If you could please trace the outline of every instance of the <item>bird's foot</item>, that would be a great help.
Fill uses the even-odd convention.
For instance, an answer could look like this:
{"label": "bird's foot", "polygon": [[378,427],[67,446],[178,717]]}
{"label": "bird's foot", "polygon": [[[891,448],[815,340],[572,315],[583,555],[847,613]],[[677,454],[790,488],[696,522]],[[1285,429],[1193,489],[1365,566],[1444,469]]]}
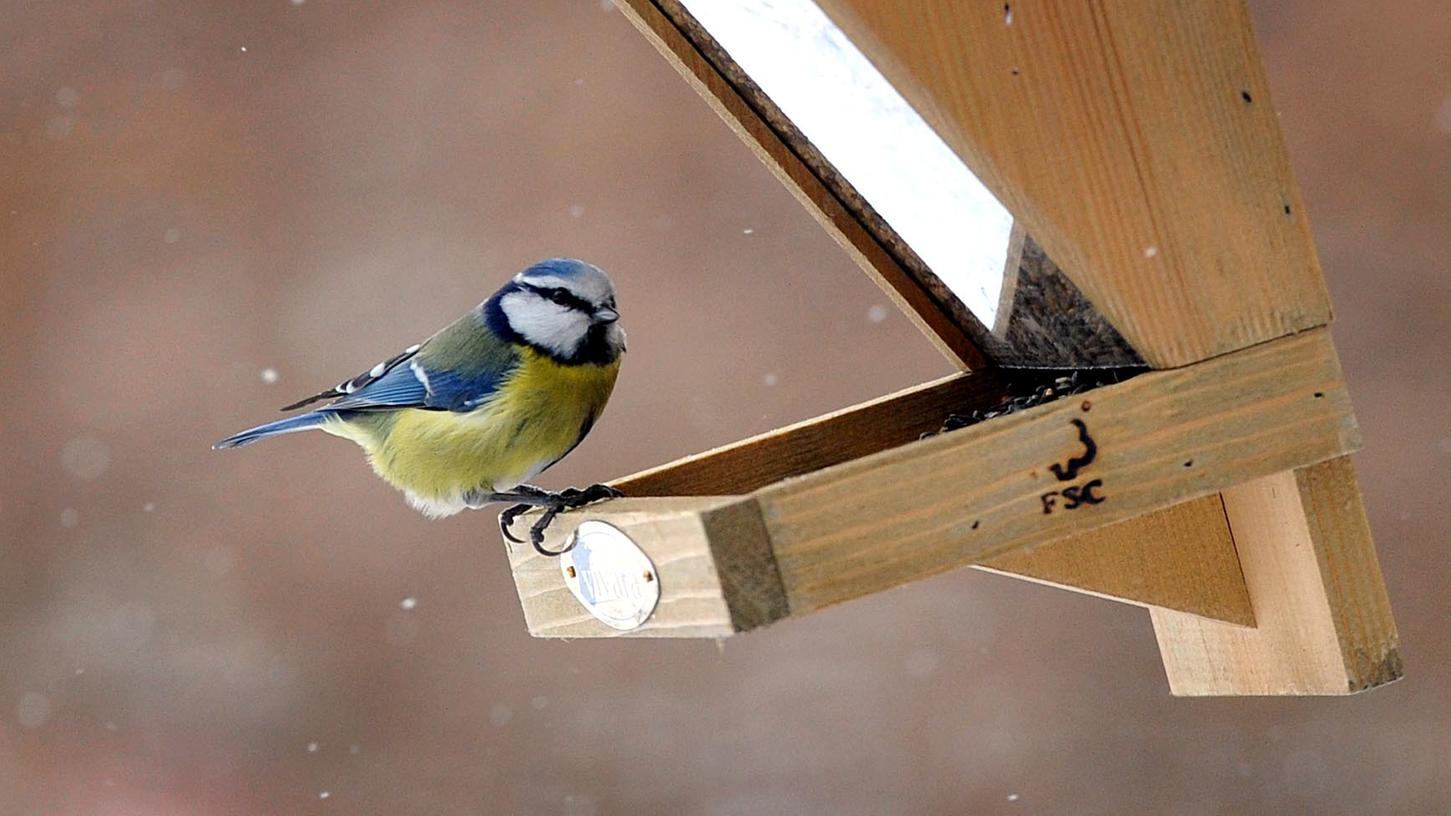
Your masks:
{"label": "bird's foot", "polygon": [[599,501],[622,497],[623,493],[616,488],[603,484],[597,484],[584,488],[568,488],[555,494],[529,485],[520,485],[509,494],[490,494],[494,501],[518,501],[499,515],[501,534],[508,540],[515,543],[524,543],[523,539],[515,537],[511,531],[512,524],[519,516],[535,507],[541,507],[545,510],[529,529],[529,541],[537,553],[549,557],[556,557],[567,551],[568,547],[555,551],[543,547],[544,533],[560,513]]}

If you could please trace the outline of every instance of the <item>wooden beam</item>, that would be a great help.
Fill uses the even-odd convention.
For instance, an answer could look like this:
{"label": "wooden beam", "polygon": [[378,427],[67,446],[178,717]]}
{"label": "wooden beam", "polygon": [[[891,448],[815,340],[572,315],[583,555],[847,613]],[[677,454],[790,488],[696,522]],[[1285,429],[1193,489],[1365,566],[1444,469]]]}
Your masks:
{"label": "wooden beam", "polygon": [[[1254,619],[1218,497],[1209,497],[1032,549],[1008,553],[978,568],[1061,588],[1145,606],[1156,606],[1249,626]],[[997,404],[1005,390],[1002,379],[985,371],[952,376],[616,480],[613,484],[632,496],[706,496],[748,493],[784,479],[796,477],[917,440],[924,433],[938,431],[947,415]]]}
{"label": "wooden beam", "polygon": [[966,412],[995,405],[1007,398],[1006,380],[990,370],[952,375],[708,451],[614,480],[612,484],[630,496],[698,496],[744,494],[780,481],[918,440],[924,434],[939,431],[949,414]]}
{"label": "wooden beam", "polygon": [[1012,550],[974,568],[1145,607],[1172,610],[1183,616],[1209,619],[1229,629],[1255,625],[1254,613],[1219,494],[1214,494],[1033,548]]}
{"label": "wooden beam", "polygon": [[1021,0],[1000,4],[954,0],[820,0],[820,5],[999,198],[1138,353],[1154,368],[1181,366],[1329,322],[1330,307],[1300,196],[1294,182],[1243,0],[1114,3],[1103,0]]}
{"label": "wooden beam", "polygon": [[1397,634],[1351,463],[1343,457],[1291,471],[1274,474],[1224,491],[1225,506],[1247,582],[1253,597],[1258,627],[1252,629],[1230,626],[1165,610],[1150,611],[1171,688],[1175,695],[1349,694],[1397,680],[1402,673]]}
{"label": "wooden beam", "polygon": [[575,599],[563,581],[559,559],[540,556],[529,545],[510,545],[510,565],[529,631],[534,637],[723,637],[764,625],[787,615],[786,601],[769,555],[769,546],[755,503],[742,497],[700,497],[640,500],[624,499],[608,503],[608,513],[578,512],[561,516],[549,530],[556,549],[588,518],[604,518],[624,531],[649,555],[657,571],[662,593],[658,607],[641,628],[627,632],[612,629],[591,616]]}
{"label": "wooden beam", "polygon": [[[1007,553],[1086,533],[1209,494],[1243,481],[1342,455],[1358,445],[1359,438],[1328,332],[1319,329],[1178,370],[1146,373],[1132,380],[960,430],[917,441],[763,487],[747,497],[762,523],[751,535],[766,537],[770,567],[756,561],[751,586],[762,584],[759,574],[775,575],[793,616],[965,565],[990,563]],[[642,499],[632,504],[606,503],[566,517],[610,521],[640,543],[652,557],[708,564],[710,551],[732,552],[737,543],[708,536],[699,516],[727,499]],[[709,627],[693,616],[687,625],[666,626],[649,633],[723,631],[719,600]],[[1174,542],[1142,534],[1121,539],[1127,547],[1172,547]],[[707,585],[681,584],[718,600],[728,595]],[[657,521],[652,502],[707,502],[703,505],[663,505],[663,521]],[[568,525],[551,531],[550,547],[562,545]],[[1200,559],[1205,565],[1230,563],[1223,554]],[[1235,601],[1220,599],[1218,608],[1234,616]],[[662,598],[674,592],[662,569]],[[521,579],[521,597],[527,605],[539,590],[525,591]],[[658,524],[667,522],[679,542],[662,533]],[[1160,586],[1153,590],[1167,596],[1175,590]]]}
{"label": "wooden beam", "polygon": [[[563,581],[558,560],[539,556],[528,546],[510,545],[510,562],[530,635],[543,638],[620,637],[724,637],[758,628],[792,614],[773,559],[760,546],[767,539],[758,504],[748,498],[626,499],[560,517],[550,532],[550,547],[558,547],[585,520],[602,519],[623,529],[649,555],[661,573],[662,603],[640,630],[621,632],[594,619],[576,602]],[[1040,546],[1030,551],[1015,549],[973,568],[1117,601],[1177,612],[1186,618],[1203,617],[1230,627],[1254,625],[1255,619],[1220,499],[1216,494]]]}
{"label": "wooden beam", "polygon": [[[1359,446],[1360,439],[1328,332],[1322,328],[1176,370],[1151,372],[1119,384],[781,482],[756,492],[793,615],[864,595],[913,579],[1137,516],[1252,479],[1345,454]],[[1082,457],[1091,460],[1070,479],[1060,480],[1057,473],[1073,474]]]}

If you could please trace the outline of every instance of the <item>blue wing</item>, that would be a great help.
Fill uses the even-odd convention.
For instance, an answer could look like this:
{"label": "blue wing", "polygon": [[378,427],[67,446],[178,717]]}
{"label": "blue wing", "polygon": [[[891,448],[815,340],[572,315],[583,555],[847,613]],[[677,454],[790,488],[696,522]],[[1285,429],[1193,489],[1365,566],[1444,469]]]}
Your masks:
{"label": "blue wing", "polygon": [[347,395],[325,406],[324,410],[336,411],[394,409],[407,407],[461,412],[470,411],[488,401],[497,391],[513,368],[491,369],[463,374],[457,371],[431,368],[415,357],[405,365],[399,365]]}
{"label": "blue wing", "polygon": [[491,399],[521,362],[516,349],[493,332],[476,313],[470,313],[421,344],[413,346],[355,377],[283,409],[288,410],[324,400],[334,400],[316,410],[327,413],[414,408],[463,412],[473,410]]}
{"label": "blue wing", "polygon": [[418,344],[409,347],[402,352],[358,375],[313,395],[283,407],[281,411],[288,411],[328,399],[345,398],[389,376],[404,362],[409,360],[421,350],[423,344]]}

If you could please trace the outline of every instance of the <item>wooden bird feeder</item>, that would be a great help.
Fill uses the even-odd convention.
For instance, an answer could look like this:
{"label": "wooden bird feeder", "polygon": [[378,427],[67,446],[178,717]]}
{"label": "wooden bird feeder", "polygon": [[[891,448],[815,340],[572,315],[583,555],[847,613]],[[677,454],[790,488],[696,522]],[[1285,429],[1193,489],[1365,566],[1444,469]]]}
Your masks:
{"label": "wooden bird feeder", "polygon": [[[530,633],[540,637],[725,637],[966,565],[1148,608],[1174,695],[1347,694],[1389,683],[1401,675],[1397,634],[1350,459],[1361,440],[1329,331],[1331,307],[1243,1],[1168,2],[921,0],[820,0],[818,5],[1015,217],[1000,301],[992,326],[976,319],[678,0],[615,0],[622,10],[850,254],[960,367],[962,373],[614,481],[629,497],[567,513],[551,527],[546,545],[557,550],[583,521],[606,521],[639,545],[654,567],[660,602],[641,626],[617,630],[597,619],[572,595],[559,561],[515,545],[510,561]],[[1107,368],[1132,373],[1118,382],[927,438],[951,414],[991,408],[1053,371]]]}

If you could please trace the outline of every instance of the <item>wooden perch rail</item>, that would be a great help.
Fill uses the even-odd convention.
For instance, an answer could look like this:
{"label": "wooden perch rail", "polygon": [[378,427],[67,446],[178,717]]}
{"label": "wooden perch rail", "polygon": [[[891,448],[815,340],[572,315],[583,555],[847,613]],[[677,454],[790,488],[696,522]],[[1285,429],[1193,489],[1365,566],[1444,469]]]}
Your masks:
{"label": "wooden perch rail", "polygon": [[[761,487],[748,495],[624,500],[565,515],[551,531],[549,546],[559,547],[577,522],[592,518],[612,523],[637,542],[657,564],[662,604],[648,623],[627,635],[723,636],[790,615],[798,615],[961,566],[1007,557],[997,568],[1013,567],[1012,553],[1170,507],[1252,479],[1342,456],[1359,446],[1359,437],[1327,331],[1315,330],[1176,370],[1156,372],[964,429],[912,442]],[[518,547],[511,559],[531,633],[543,636],[608,636],[620,634],[591,619],[565,591],[556,562]],[[1179,587],[1186,595],[1230,588],[1217,604],[1234,623],[1248,623],[1241,586],[1226,580]],[[635,481],[667,485],[659,471]],[[1211,554],[1196,561],[1229,567]],[[715,456],[742,456],[739,449]],[[922,401],[916,391],[903,399]]]}
{"label": "wooden perch rail", "polygon": [[[1030,552],[1014,551],[974,567],[1098,596],[1248,625],[1254,621],[1221,502],[1213,496],[1066,539],[1047,543]],[[748,493],[776,482],[918,440],[925,433],[937,432],[947,415],[996,405],[1005,388],[1006,376],[991,371],[951,376],[620,479],[614,484],[632,496],[713,496]]]}

